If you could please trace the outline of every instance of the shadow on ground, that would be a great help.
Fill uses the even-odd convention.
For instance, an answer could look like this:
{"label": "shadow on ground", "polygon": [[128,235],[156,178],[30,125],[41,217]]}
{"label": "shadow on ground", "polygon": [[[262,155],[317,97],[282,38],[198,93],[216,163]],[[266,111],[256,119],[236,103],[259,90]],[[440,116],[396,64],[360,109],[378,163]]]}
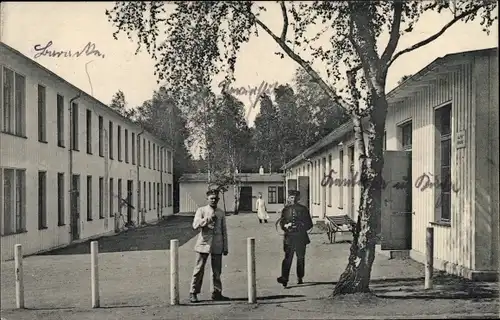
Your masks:
{"label": "shadow on ground", "polygon": [[433,289],[426,290],[424,287],[424,277],[412,278],[402,278],[376,279],[371,281],[371,288],[374,294],[379,298],[400,299],[459,299],[484,302],[497,300],[499,296],[499,289],[497,284],[492,282],[476,282],[456,276],[447,274],[443,272],[436,272],[433,277]]}
{"label": "shadow on ground", "polygon": [[[154,225],[150,225],[139,228],[130,229],[117,235],[101,237],[97,239],[99,246],[99,253],[131,251],[162,250],[166,250],[170,249],[170,239],[179,239],[179,246],[183,245],[195,236],[198,233],[192,229],[192,221],[193,217],[187,216],[175,216],[170,216]],[[39,255],[59,255],[90,254],[90,240],[80,243],[38,254]]]}

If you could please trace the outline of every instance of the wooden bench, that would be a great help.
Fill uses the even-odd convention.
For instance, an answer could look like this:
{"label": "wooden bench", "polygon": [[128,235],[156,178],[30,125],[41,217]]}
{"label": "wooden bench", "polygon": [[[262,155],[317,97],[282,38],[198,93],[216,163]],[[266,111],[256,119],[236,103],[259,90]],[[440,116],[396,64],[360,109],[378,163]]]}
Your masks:
{"label": "wooden bench", "polygon": [[[348,232],[352,233],[356,224],[348,215],[341,215],[337,216],[326,216],[326,220],[327,234],[330,243],[335,243],[335,237],[337,232]],[[347,226],[347,229],[342,228]]]}

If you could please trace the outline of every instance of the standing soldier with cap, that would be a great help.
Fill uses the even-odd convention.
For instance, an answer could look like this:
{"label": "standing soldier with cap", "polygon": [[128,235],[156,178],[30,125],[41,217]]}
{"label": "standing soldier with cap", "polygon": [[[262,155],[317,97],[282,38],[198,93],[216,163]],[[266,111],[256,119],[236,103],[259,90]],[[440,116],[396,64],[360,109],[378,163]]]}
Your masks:
{"label": "standing soldier with cap", "polygon": [[202,286],[204,271],[208,257],[211,256],[211,265],[214,290],[212,294],[212,299],[219,301],[231,300],[222,295],[221,271],[222,267],[222,255],[226,256],[228,253],[228,241],[225,212],[217,207],[219,199],[218,190],[210,190],[206,192],[208,205],[198,208],[195,214],[192,226],[194,230],[201,230],[194,248],[196,252],[196,261],[193,273],[190,291],[190,302],[194,303],[198,302],[197,294],[199,294]]}
{"label": "standing soldier with cap", "polygon": [[300,192],[296,190],[289,190],[288,204],[283,208],[279,222],[281,228],[284,232],[284,238],[283,245],[285,256],[282,262],[281,276],[276,280],[286,288],[288,283],[291,266],[293,260],[294,252],[297,256],[297,263],[296,261],[297,270],[298,284],[302,284],[305,271],[305,259],[306,247],[310,242],[310,241],[307,231],[313,227],[313,223],[308,208],[298,203]]}

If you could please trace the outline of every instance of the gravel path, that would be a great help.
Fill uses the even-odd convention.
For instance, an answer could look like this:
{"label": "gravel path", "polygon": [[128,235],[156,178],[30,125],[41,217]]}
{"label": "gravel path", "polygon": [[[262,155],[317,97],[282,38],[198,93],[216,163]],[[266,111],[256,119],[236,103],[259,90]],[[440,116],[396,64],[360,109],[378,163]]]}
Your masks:
{"label": "gravel path", "polygon": [[[349,247],[348,243],[327,244],[327,236],[314,229],[311,235],[312,244],[307,248],[305,284],[295,285],[295,264],[292,268],[290,289],[284,289],[275,282],[279,274],[282,255],[281,239],[274,226],[275,214],[269,224],[260,224],[253,213],[228,217],[229,255],[223,259],[223,280],[224,294],[232,298],[230,302],[210,302],[210,277],[207,271],[199,304],[193,306],[187,302],[190,277],[194,261],[193,247],[195,234],[190,227],[192,216],[175,216],[158,224],[100,239],[99,269],[101,308],[91,309],[89,244],[85,243],[24,259],[25,302],[27,310],[15,310],[13,261],[1,263],[1,301],[2,317],[7,320],[24,319],[264,319],[313,318],[317,319],[378,318],[446,317],[452,315],[460,318],[464,313],[473,316],[498,315],[498,285],[489,283],[473,283],[441,274],[434,280],[435,290],[424,291],[423,266],[410,260],[391,260],[378,254],[372,272],[372,288],[377,296],[367,295],[329,298],[333,285],[346,265]],[[179,239],[180,283],[181,306],[169,306],[169,239]],[[256,237],[258,305],[247,305],[246,261],[246,237]],[[338,240],[348,240],[350,235],[340,235]]]}

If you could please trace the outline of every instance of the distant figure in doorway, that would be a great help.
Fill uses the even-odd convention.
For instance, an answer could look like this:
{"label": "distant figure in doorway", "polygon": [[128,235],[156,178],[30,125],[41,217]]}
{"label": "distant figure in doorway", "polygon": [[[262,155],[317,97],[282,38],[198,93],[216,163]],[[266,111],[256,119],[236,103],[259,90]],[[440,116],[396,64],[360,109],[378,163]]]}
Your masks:
{"label": "distant figure in doorway", "polygon": [[222,295],[221,270],[222,272],[222,255],[226,256],[228,253],[228,242],[226,222],[226,217],[224,211],[218,208],[219,195],[217,190],[210,190],[206,192],[208,205],[198,208],[195,214],[192,226],[194,230],[201,230],[195,245],[194,249],[196,253],[196,261],[192,277],[190,292],[190,302],[195,303],[199,301],[197,297],[201,290],[206,263],[209,256],[211,257],[211,265],[214,291],[212,293],[212,299],[218,301],[226,301],[230,299]]}
{"label": "distant figure in doorway", "polygon": [[267,212],[267,209],[266,204],[264,199],[262,199],[262,195],[261,193],[258,194],[258,198],[256,202],[257,214],[259,221],[261,224],[263,219],[265,223],[268,223],[269,216]]}
{"label": "distant figure in doorway", "polygon": [[311,242],[307,232],[313,227],[313,223],[308,208],[298,203],[300,192],[295,190],[290,190],[288,198],[289,202],[282,210],[281,217],[279,221],[279,225],[284,232],[283,248],[285,256],[282,262],[281,276],[277,278],[277,282],[281,284],[286,288],[289,280],[289,275],[294,254],[297,256],[297,263],[296,261],[298,284],[302,284],[305,273],[305,260],[306,246]]}

